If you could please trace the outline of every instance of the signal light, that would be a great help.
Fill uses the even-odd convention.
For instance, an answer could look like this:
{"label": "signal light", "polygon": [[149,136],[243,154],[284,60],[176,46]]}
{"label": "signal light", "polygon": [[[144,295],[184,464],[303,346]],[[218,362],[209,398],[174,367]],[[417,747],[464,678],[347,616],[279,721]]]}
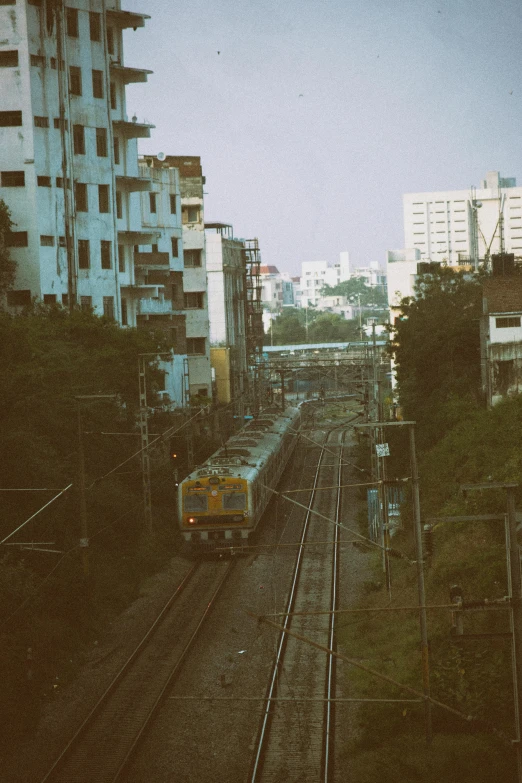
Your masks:
{"label": "signal light", "polygon": [[191,518],[188,518],[188,523],[191,524],[195,524],[197,521],[197,519],[193,517],[189,517]]}

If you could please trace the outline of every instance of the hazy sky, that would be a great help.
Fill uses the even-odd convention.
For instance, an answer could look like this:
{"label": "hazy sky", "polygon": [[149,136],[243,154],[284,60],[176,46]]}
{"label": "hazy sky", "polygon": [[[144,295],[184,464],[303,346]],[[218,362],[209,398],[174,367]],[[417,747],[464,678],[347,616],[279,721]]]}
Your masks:
{"label": "hazy sky", "polygon": [[200,155],[206,179],[205,219],[232,223],[236,237],[259,237],[263,261],[295,274],[304,260],[337,260],[339,251],[348,250],[352,261],[360,265],[376,259],[383,265],[386,250],[404,246],[402,196],[404,192],[468,188],[480,184],[487,170],[495,169],[522,182],[522,88],[520,54],[522,35],[522,0],[205,0],[123,0],[121,7],[150,14],[146,27],[125,33],[125,64],[154,70],[147,83],[127,87],[127,111],[155,124],[151,139],[140,141],[140,152]]}

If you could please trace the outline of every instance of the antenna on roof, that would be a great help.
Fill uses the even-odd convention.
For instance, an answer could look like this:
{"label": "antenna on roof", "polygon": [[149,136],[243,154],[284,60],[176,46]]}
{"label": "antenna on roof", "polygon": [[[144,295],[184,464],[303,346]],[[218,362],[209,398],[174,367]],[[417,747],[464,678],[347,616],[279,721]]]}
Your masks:
{"label": "antenna on roof", "polygon": [[158,160],[162,162],[166,159],[166,154],[163,152],[158,152],[157,157]]}

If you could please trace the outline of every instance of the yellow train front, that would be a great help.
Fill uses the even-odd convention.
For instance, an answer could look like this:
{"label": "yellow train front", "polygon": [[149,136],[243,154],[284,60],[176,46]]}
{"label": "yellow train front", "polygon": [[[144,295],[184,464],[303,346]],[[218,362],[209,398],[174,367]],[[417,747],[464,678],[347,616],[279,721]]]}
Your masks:
{"label": "yellow train front", "polygon": [[287,408],[284,412],[272,407],[244,427],[202,465],[193,471],[179,486],[178,517],[180,529],[187,548],[192,551],[210,550],[244,544],[255,530],[272,494],[269,488],[275,488],[295,446],[301,413],[295,408]]}

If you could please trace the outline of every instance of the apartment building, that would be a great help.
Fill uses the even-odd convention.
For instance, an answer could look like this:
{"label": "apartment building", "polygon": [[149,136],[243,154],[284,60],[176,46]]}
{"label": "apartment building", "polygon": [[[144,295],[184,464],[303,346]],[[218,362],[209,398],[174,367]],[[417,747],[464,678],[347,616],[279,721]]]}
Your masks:
{"label": "apartment building", "polygon": [[[170,317],[184,316],[184,325],[179,321],[171,327],[180,331],[172,334],[187,357],[187,375],[186,384],[190,397],[207,398],[212,397],[212,377],[210,357],[210,340],[205,242],[203,186],[205,182],[202,170],[200,157],[167,155],[161,153],[156,156],[144,156],[141,170],[144,174],[147,166],[153,180],[152,193],[162,191],[163,215],[170,215],[166,226],[158,222],[158,213],[151,212],[154,202],[154,196],[150,194],[148,208],[146,197],[142,196],[142,219],[148,219],[147,232],[156,233],[157,240],[151,245],[153,252],[169,252],[169,291],[163,294],[163,309],[171,308]],[[155,180],[161,168],[167,173]],[[156,210],[161,201],[157,194]]]}
{"label": "apartment building", "polygon": [[424,260],[439,261],[454,265],[470,263],[476,268],[481,261],[501,252],[513,253],[522,256],[522,187],[516,187],[516,178],[502,178],[498,171],[489,171],[479,188],[472,187],[466,190],[417,193],[408,193],[403,196],[405,241],[407,248],[417,248]]}
{"label": "apartment building", "polygon": [[18,269],[14,290],[8,294],[8,305],[15,310],[35,298],[47,303],[80,304],[125,324],[137,325],[137,307],[129,293],[134,285],[133,246],[151,246],[158,234],[141,229],[139,191],[152,189],[150,181],[139,177],[137,158],[137,138],[150,136],[151,125],[126,118],[125,84],[146,81],[150,71],[124,65],[122,30],[143,28],[147,15],[122,11],[118,0],[71,0],[71,6],[35,0],[4,2],[0,6],[0,181],[0,196],[10,208],[15,225],[9,241]]}
{"label": "apartment building", "polygon": [[350,275],[349,254],[344,250],[340,255],[339,263],[331,264],[326,261],[312,261],[302,262],[301,281],[301,307],[313,306],[317,306],[322,290],[325,285],[332,287],[345,280],[349,279]]}
{"label": "apartment building", "polygon": [[247,297],[246,253],[244,241],[234,238],[232,225],[222,223],[206,223],[205,228],[211,351],[211,361],[214,370],[218,402],[228,403],[234,400],[244,400],[247,389],[248,367],[246,302]]}
{"label": "apartment building", "polygon": [[280,313],[283,305],[283,284],[282,277],[277,267],[273,265],[266,265],[261,264],[260,269],[261,293],[261,299],[264,310],[268,310],[273,313]]}

